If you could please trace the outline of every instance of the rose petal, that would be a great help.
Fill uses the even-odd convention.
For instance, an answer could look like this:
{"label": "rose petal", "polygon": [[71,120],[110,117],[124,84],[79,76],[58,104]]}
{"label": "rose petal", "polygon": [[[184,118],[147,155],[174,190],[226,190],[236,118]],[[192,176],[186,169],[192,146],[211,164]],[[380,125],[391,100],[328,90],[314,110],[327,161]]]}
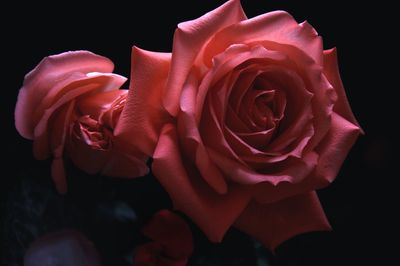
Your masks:
{"label": "rose petal", "polygon": [[361,132],[360,128],[339,115],[333,112],[332,117],[332,122],[331,129],[322,141],[320,145],[316,147],[316,152],[321,155],[314,175],[327,181],[332,182],[336,176],[350,149],[353,145]]}
{"label": "rose petal", "polygon": [[152,156],[162,126],[168,118],[165,111],[162,107],[162,90],[168,75],[171,54],[167,53],[158,53],[142,50],[133,46],[132,55],[132,61],[131,80],[130,87],[124,110],[122,112],[118,123],[114,131],[115,139],[120,142],[142,152],[148,156]]}
{"label": "rose petal", "polygon": [[188,258],[192,254],[193,250],[193,243],[192,234],[190,228],[186,222],[180,217],[172,212],[167,210],[162,210],[157,213],[151,218],[150,222],[145,225],[142,230],[143,234],[163,246],[164,252],[168,257],[177,258]]}
{"label": "rose petal", "polygon": [[215,161],[219,168],[225,175],[229,179],[236,183],[248,185],[257,184],[263,182],[276,186],[283,182],[289,182],[298,183],[309,175],[313,170],[317,164],[318,156],[316,153],[310,153],[306,155],[302,159],[291,157],[282,165],[276,164],[265,164],[264,169],[265,173],[257,172],[249,167],[248,165],[243,165],[240,161],[234,160],[225,156],[218,151],[208,148],[208,152],[211,158]]}
{"label": "rose petal", "polygon": [[166,189],[173,201],[175,208],[182,211],[190,217],[206,234],[210,240],[216,242],[221,241],[224,234],[248,203],[250,196],[245,188],[241,187],[231,186],[227,194],[223,195],[219,195],[209,188],[196,173],[186,172],[191,168],[185,169],[179,148],[176,130],[172,124],[166,124],[163,129],[156,149],[154,155],[153,170],[154,174],[165,189]]}
{"label": "rose petal", "polygon": [[261,70],[256,70],[255,67],[249,67],[247,68],[242,70],[233,87],[229,96],[229,103],[232,109],[233,110],[234,110],[236,115],[238,114],[241,106],[242,100],[247,91],[251,86],[255,80],[258,75],[260,74]]}
{"label": "rose petal", "polygon": [[333,110],[344,118],[360,128],[362,130],[355,117],[350,107],[343,85],[340,75],[339,70],[337,59],[337,52],[336,48],[331,49],[323,51],[324,59],[324,73],[327,78],[334,88],[337,94],[338,98],[334,106]]}
{"label": "rose petal", "polygon": [[228,128],[224,131],[226,139],[230,145],[237,155],[239,157],[245,162],[250,164],[250,165],[262,163],[266,164],[268,163],[281,162],[285,160],[290,156],[300,158],[302,157],[303,150],[309,140],[314,132],[311,124],[307,123],[304,127],[303,131],[298,133],[299,139],[287,148],[290,148],[281,152],[264,152],[257,149],[253,147],[243,139]]}
{"label": "rose petal", "polygon": [[[91,118],[87,115],[86,115],[79,118],[71,127],[70,132],[71,130],[69,141],[67,146],[68,154],[74,164],[87,173],[92,174],[100,173],[104,165],[107,161],[112,147],[111,133],[109,129],[103,128],[98,122],[98,121]],[[85,134],[96,133],[100,134],[100,140],[94,139],[88,136],[88,140]],[[99,142],[106,145],[99,145]]]}
{"label": "rose petal", "polygon": [[[84,88],[90,85],[94,91],[101,93],[102,92],[112,90],[118,90],[121,85],[126,81],[126,78],[118,75],[112,74],[103,74],[99,73],[96,75],[88,76],[81,73],[72,73],[71,75],[67,75],[68,77],[56,84],[54,86],[44,98],[42,102],[37,106],[35,110],[32,114],[32,120],[35,125],[41,122],[43,118],[43,114],[53,107],[53,105],[60,104],[67,100],[65,96],[66,94],[70,95],[74,95],[75,98],[88,92]],[[35,128],[35,135],[37,132],[37,128]]]}
{"label": "rose petal", "polygon": [[[292,70],[283,68],[283,66],[271,65],[263,66],[262,72],[263,78],[272,80],[275,85],[286,93],[289,104],[285,114],[287,118],[283,119],[280,128],[283,133],[278,136],[262,150],[257,150],[241,140],[234,132],[230,132],[228,127],[224,131],[224,135],[236,153],[249,158],[251,156],[260,155],[264,157],[266,161],[278,161],[283,160],[291,155],[300,157],[303,150],[308,143],[308,140],[313,136],[312,115],[312,108],[309,103],[312,98],[312,94],[307,91],[300,77]],[[217,124],[220,119],[215,119],[224,113],[224,104],[212,91],[209,102],[214,102],[210,108],[211,115],[207,114],[208,110],[206,107],[203,112],[204,127],[206,132],[213,132],[213,137],[207,139],[207,143],[214,147],[220,146],[221,141],[213,142],[215,144],[209,144],[219,135],[219,130],[214,128],[213,124]],[[251,128],[256,131],[262,130],[255,125],[244,123],[249,129]],[[209,121],[213,116],[215,121]],[[247,121],[253,122],[251,117]],[[233,96],[236,92],[232,91]],[[250,111],[243,111],[247,113]]]}
{"label": "rose petal", "polygon": [[204,146],[196,121],[195,113],[196,103],[196,94],[198,85],[194,75],[189,75],[182,91],[180,106],[181,111],[178,117],[178,131],[182,148],[195,164],[200,173],[206,182],[218,193],[223,194],[227,192],[227,185],[220,171],[210,159]]}
{"label": "rose petal", "polygon": [[[200,93],[205,87],[209,90],[203,110],[199,109],[198,98],[196,104],[196,113],[201,112],[202,114],[200,128],[203,139],[205,145],[212,147],[219,151],[223,150],[225,155],[240,161],[237,155],[231,150],[237,146],[228,144],[225,137],[223,118],[227,108],[226,99],[230,95],[226,93],[235,84],[239,74],[252,68],[256,68],[253,65],[247,66],[240,70],[231,72],[231,75],[226,75],[220,83],[215,83],[213,73],[217,76],[223,76],[224,73],[246,60],[252,58],[265,59],[268,63],[275,62],[285,63],[286,58],[279,53],[268,51],[264,48],[260,46],[256,46],[249,50],[247,46],[240,45],[230,47],[227,51],[215,58],[214,62],[215,64],[213,70],[209,72],[202,82],[199,88]],[[302,106],[305,108],[311,109],[305,100],[305,103],[295,105],[294,111],[297,111],[297,115],[302,113],[301,110]],[[283,67],[268,66],[263,69],[258,71],[271,71],[277,68],[279,71]],[[302,94],[306,99],[310,99],[312,95],[303,88]],[[294,128],[303,131],[304,127],[303,123],[296,123]],[[294,153],[298,154],[307,143],[306,142],[300,148],[294,149]],[[288,134],[290,133],[297,138],[299,134],[290,130]],[[233,53],[235,60],[228,60]],[[285,73],[293,73],[288,70],[285,70]],[[287,89],[294,90],[299,88],[289,88]],[[234,97],[235,92],[232,88],[232,93]],[[226,53],[227,58],[223,57]],[[215,87],[211,86],[214,82]],[[243,123],[246,127],[250,126]],[[286,157],[289,156],[289,150]],[[296,77],[296,81],[300,78]],[[248,147],[246,143],[243,144]]]}
{"label": "rose petal", "polygon": [[262,45],[271,50],[277,50],[285,54],[298,65],[298,69],[302,71],[301,75],[306,82],[306,86],[314,95],[314,99],[312,104],[315,116],[314,118],[316,127],[314,137],[307,146],[311,150],[315,147],[324,136],[329,129],[329,118],[335,99],[335,92],[328,82],[325,81],[321,71],[322,67],[322,42],[320,37],[318,37],[314,29],[307,23],[300,25],[288,14],[282,11],[276,11],[248,20],[230,26],[216,34],[209,42],[205,50],[205,56],[204,61],[210,64],[213,57],[223,51],[233,43],[239,43],[251,45]]}
{"label": "rose petal", "polygon": [[267,41],[271,43],[267,48],[274,50],[282,50],[280,49],[273,49],[275,45],[282,46],[290,46],[295,47],[311,57],[317,64],[322,65],[322,40],[312,26],[306,22],[298,24],[291,15],[284,11],[274,11],[234,24],[216,33],[206,46],[204,54],[204,60],[206,63],[211,61],[212,57],[220,53],[232,44],[237,43],[249,44],[250,43],[256,43],[259,41]]}
{"label": "rose petal", "polygon": [[[64,150],[66,139],[68,132],[71,114],[73,109],[75,105],[75,101],[71,101],[70,103],[60,110],[59,119],[56,120],[49,134],[52,136],[50,146],[51,144],[50,150],[51,149],[53,155],[53,159],[51,167],[51,174],[57,190],[61,194],[65,194],[67,191],[67,184],[64,165],[64,160],[63,158],[64,154]],[[34,145],[37,141],[35,140]]]}
{"label": "rose petal", "polygon": [[64,76],[75,72],[82,73],[86,73],[95,71],[100,72],[112,72],[114,66],[112,62],[106,58],[87,51],[78,51],[74,52],[68,52],[57,55],[50,56],[45,58],[29,73],[25,77],[24,84],[19,93],[15,111],[15,124],[18,131],[22,136],[29,139],[33,139],[34,135],[34,125],[31,119],[32,115],[39,104],[41,104],[46,95],[51,91],[54,85],[64,78]]}
{"label": "rose petal", "polygon": [[[60,107],[81,95],[90,91],[95,90],[98,85],[86,79],[82,81],[80,80],[71,83],[75,89],[69,90],[56,102],[43,112],[34,130],[34,142],[33,151],[35,158],[40,159],[46,159],[51,151],[46,149],[48,146],[47,142],[49,141],[49,133],[48,128],[49,120],[52,119],[57,120],[53,115]],[[68,123],[70,117],[66,117]]]}
{"label": "rose petal", "polygon": [[274,250],[280,244],[286,240],[296,235],[312,231],[321,231],[332,230],[322,208],[315,192],[311,192],[286,199],[272,204],[262,205],[252,201],[245,210],[239,217],[235,223],[237,228],[253,236],[262,242],[269,249]]}
{"label": "rose petal", "polygon": [[213,34],[226,27],[233,24],[246,19],[239,0],[233,0],[227,2],[214,10],[197,19],[185,22],[179,24],[174,36],[171,69],[167,84],[165,89],[163,102],[164,106],[169,113],[174,116],[178,113],[179,101],[179,96],[187,75],[192,67],[195,60],[202,48]]}
{"label": "rose petal", "polygon": [[317,148],[316,151],[319,155],[318,162],[313,172],[299,183],[294,184],[287,182],[281,182],[276,188],[270,184],[266,183],[257,184],[254,188],[253,196],[259,203],[268,203],[280,200],[284,198],[313,190],[322,188],[330,184],[336,176],[348,152],[361,132],[359,128],[342,117],[340,115],[333,113],[331,129]]}
{"label": "rose petal", "polygon": [[[114,102],[116,100],[120,97],[124,97],[128,92],[127,90],[111,90],[113,91],[100,92],[93,95],[88,95],[87,97],[83,97],[77,101],[77,113],[83,115],[87,115],[96,120],[100,120],[100,116],[105,112],[110,110],[111,106]],[[108,126],[112,128],[113,123],[109,120]]]}

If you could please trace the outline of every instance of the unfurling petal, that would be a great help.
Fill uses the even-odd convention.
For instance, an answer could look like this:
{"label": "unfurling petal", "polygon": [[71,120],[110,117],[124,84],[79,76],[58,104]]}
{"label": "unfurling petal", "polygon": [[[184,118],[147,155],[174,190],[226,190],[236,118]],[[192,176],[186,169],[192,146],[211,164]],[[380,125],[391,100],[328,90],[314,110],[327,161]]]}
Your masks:
{"label": "unfurling petal", "polygon": [[76,51],[74,52],[68,52],[57,55],[50,56],[45,58],[30,72],[25,77],[24,84],[19,93],[15,111],[15,124],[18,131],[23,137],[30,139],[34,139],[34,131],[35,125],[32,120],[32,115],[36,112],[36,108],[41,104],[43,100],[56,84],[65,79],[72,73],[81,73],[85,74],[91,72],[112,72],[114,67],[113,63],[109,59],[92,53],[87,51]]}
{"label": "unfurling petal", "polygon": [[273,250],[284,241],[298,234],[314,231],[323,231],[331,229],[317,196],[315,192],[303,194],[286,199],[275,203],[263,205],[255,202],[251,202],[234,224],[237,228],[253,236],[260,241],[267,247]]}
{"label": "unfurling petal", "polygon": [[162,106],[162,93],[168,74],[170,63],[171,54],[151,52],[134,47],[132,54],[132,61],[131,80],[130,87],[125,107],[121,114],[117,127],[114,131],[115,139],[127,146],[137,150],[149,156],[153,154],[162,125],[168,120],[168,115]]}
{"label": "unfurling petal", "polygon": [[246,16],[243,11],[239,0],[234,0],[227,2],[221,6],[197,19],[185,22],[179,24],[174,36],[171,68],[164,94],[164,106],[169,113],[174,116],[177,114],[179,105],[179,96],[187,75],[190,71],[196,58],[201,51],[203,47],[214,34],[225,27],[246,19]]}
{"label": "unfurling petal", "polygon": [[154,154],[153,169],[154,174],[169,194],[172,199],[175,208],[184,212],[203,230],[211,241],[217,242],[222,240],[223,235],[236,219],[246,206],[250,198],[249,192],[241,187],[235,186],[230,187],[228,193],[224,195],[218,194],[214,191],[194,172],[187,172],[190,168],[185,168],[184,163],[180,153],[176,130],[172,124],[166,124],[161,133],[160,139]]}

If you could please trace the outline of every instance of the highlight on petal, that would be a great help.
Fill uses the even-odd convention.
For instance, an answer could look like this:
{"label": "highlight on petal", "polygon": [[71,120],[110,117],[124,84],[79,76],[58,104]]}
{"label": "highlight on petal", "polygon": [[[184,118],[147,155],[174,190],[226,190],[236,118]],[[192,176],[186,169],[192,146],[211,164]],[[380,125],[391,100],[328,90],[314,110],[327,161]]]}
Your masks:
{"label": "highlight on petal", "polygon": [[329,50],[325,50],[323,53],[324,58],[323,59],[323,71],[328,80],[334,88],[337,94],[338,98],[333,109],[337,113],[362,130],[355,117],[350,107],[340,75],[338,63],[337,58],[337,52],[336,48],[334,48]]}
{"label": "highlight on petal", "polygon": [[284,11],[275,11],[267,13],[248,19],[232,25],[216,33],[207,45],[204,51],[204,62],[209,65],[212,58],[223,51],[231,45],[236,43],[249,44],[258,44],[263,41],[267,49],[282,51],[284,46],[288,49],[297,49],[305,53],[318,65],[322,65],[323,60],[322,57],[323,47],[321,38],[312,26],[306,22],[299,24],[296,21],[290,14]]}
{"label": "highlight on petal", "polygon": [[211,241],[216,242],[221,241],[224,234],[248,204],[250,197],[249,191],[242,187],[233,185],[229,188],[227,193],[223,195],[218,194],[209,187],[194,170],[189,167],[185,168],[179,148],[176,130],[172,124],[166,124],[162,130],[159,142],[154,153],[153,172],[156,177],[169,194],[174,204],[175,208],[182,211],[190,217],[205,233]]}
{"label": "highlight on petal", "polygon": [[102,124],[110,128],[115,129],[116,125],[118,121],[123,108],[124,108],[128,92],[128,90],[124,90],[113,90],[94,94],[87,97],[83,97],[79,99],[76,106],[77,112],[83,115],[87,115],[96,120],[101,121]]}
{"label": "highlight on petal", "polygon": [[162,106],[162,94],[169,71],[171,57],[171,53],[159,53],[146,51],[133,46],[132,57],[131,82],[126,103],[114,132],[116,141],[122,142],[126,145],[142,152],[148,156],[152,156],[155,148],[162,125],[169,119],[169,115]]}
{"label": "highlight on petal", "polygon": [[179,24],[174,36],[172,58],[171,68],[164,94],[163,104],[166,109],[172,116],[177,116],[179,105],[179,97],[183,85],[187,76],[202,48],[213,35],[220,30],[228,26],[246,19],[245,15],[239,0],[231,0],[212,11],[204,15],[197,19],[185,22]]}
{"label": "highlight on petal", "polygon": [[357,138],[361,133],[361,129],[341,116],[333,112],[332,117],[332,122],[330,130],[316,150],[320,156],[317,166],[313,174],[319,179],[327,180],[328,182],[332,182],[335,178],[349,151],[355,142]]}
{"label": "highlight on petal", "polygon": [[18,132],[24,137],[30,139],[34,138],[34,125],[31,119],[36,108],[51,90],[55,84],[63,80],[68,75],[72,73],[105,72],[112,72],[114,66],[112,62],[106,58],[87,51],[73,51],[51,56],[45,58],[31,71],[25,77],[23,86],[19,92],[18,98],[15,111],[15,124]]}
{"label": "highlight on petal", "polygon": [[317,196],[315,192],[298,195],[278,202],[264,205],[252,201],[240,216],[235,223],[235,227],[251,235],[262,242],[269,249],[274,250],[280,244],[286,240],[296,235],[313,231],[325,231],[331,229]]}

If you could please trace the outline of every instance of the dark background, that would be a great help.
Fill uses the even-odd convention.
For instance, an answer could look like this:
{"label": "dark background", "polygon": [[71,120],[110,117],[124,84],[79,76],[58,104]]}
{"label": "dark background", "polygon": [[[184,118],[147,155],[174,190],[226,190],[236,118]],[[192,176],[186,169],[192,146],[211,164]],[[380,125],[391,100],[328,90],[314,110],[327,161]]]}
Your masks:
{"label": "dark background", "polygon": [[[293,238],[280,246],[274,258],[270,254],[266,255],[274,265],[357,265],[362,262],[376,261],[380,265],[392,255],[392,245],[389,239],[394,236],[392,215],[400,208],[393,207],[397,174],[391,167],[395,162],[394,139],[399,121],[396,95],[399,87],[395,80],[397,66],[392,66],[398,51],[396,46],[394,24],[395,18],[390,12],[394,9],[383,2],[364,1],[363,5],[349,5],[347,1],[342,3],[321,1],[317,3],[297,1],[243,1],[242,6],[249,17],[277,9],[287,10],[300,22],[306,20],[315,27],[323,38],[325,49],[337,47],[342,78],[354,113],[367,135],[360,137],[344,164],[335,182],[327,188],[318,192],[334,232],[307,234]],[[23,250],[32,239],[20,240],[24,233],[10,231],[10,208],[20,199],[21,185],[27,177],[34,176],[44,184],[49,177],[49,161],[39,162],[33,159],[31,149],[33,144],[19,136],[14,128],[13,113],[18,92],[24,76],[45,56],[71,50],[85,49],[110,58],[115,64],[115,73],[129,77],[131,48],[134,44],[142,49],[171,52],[173,33],[177,23],[196,18],[218,6],[225,1],[149,1],[136,6],[135,2],[122,4],[114,1],[102,5],[100,1],[91,5],[75,4],[68,2],[61,4],[50,3],[45,7],[26,4],[5,8],[4,12],[10,12],[10,18],[2,18],[1,28],[2,42],[1,112],[3,157],[2,162],[0,214],[1,232],[7,236],[0,247],[2,252],[7,253],[11,247]],[[92,189],[89,183],[85,183],[90,193],[95,194],[93,201],[114,192]],[[240,253],[241,244],[231,240],[230,249]],[[14,247],[9,234],[18,234],[20,239]],[[126,184],[105,180],[120,189]],[[97,237],[97,245],[106,246],[102,238]],[[81,190],[76,190],[76,198],[84,197]],[[154,193],[164,193],[156,188]],[[212,265],[231,265],[224,263]]]}

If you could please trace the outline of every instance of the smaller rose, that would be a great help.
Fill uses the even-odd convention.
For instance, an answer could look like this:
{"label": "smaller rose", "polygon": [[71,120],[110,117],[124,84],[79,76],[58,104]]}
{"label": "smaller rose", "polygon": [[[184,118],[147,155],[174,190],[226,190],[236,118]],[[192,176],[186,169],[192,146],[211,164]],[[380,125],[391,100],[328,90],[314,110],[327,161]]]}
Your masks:
{"label": "smaller rose", "polygon": [[154,216],[146,226],[142,229],[142,233],[147,237],[153,241],[145,244],[136,249],[133,266],[183,266],[187,264],[187,262],[193,251],[193,241],[191,231],[188,225],[182,218],[170,211],[166,210],[162,210],[154,215]]}
{"label": "smaller rose", "polygon": [[23,137],[34,140],[33,151],[36,159],[46,159],[53,155],[52,175],[59,193],[65,193],[67,189],[64,166],[64,154],[68,153],[72,161],[85,172],[92,174],[97,173],[121,177],[132,177],[141,176],[147,173],[146,158],[143,154],[133,149],[124,149],[124,139],[114,137],[114,130],[125,131],[118,125],[119,117],[123,109],[128,91],[119,89],[127,78],[112,73],[114,64],[107,58],[85,51],[75,51],[46,57],[25,77],[24,84],[19,93],[15,114],[15,121],[17,130]]}

